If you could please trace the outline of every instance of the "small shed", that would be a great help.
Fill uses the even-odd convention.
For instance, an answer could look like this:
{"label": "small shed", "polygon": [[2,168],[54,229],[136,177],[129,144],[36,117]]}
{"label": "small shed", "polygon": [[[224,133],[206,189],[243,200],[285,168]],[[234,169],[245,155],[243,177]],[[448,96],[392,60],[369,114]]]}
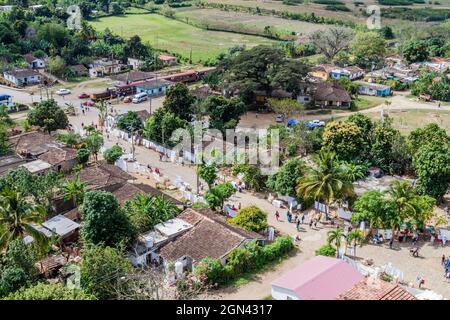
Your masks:
{"label": "small shed", "polygon": [[52,165],[42,160],[38,159],[21,165],[21,167],[23,167],[33,174],[41,174],[45,173],[48,169],[52,168]]}
{"label": "small shed", "polygon": [[62,238],[66,238],[73,234],[77,231],[80,226],[79,224],[70,219],[69,219],[62,215],[58,215],[42,223],[42,227],[43,226],[57,235]]}

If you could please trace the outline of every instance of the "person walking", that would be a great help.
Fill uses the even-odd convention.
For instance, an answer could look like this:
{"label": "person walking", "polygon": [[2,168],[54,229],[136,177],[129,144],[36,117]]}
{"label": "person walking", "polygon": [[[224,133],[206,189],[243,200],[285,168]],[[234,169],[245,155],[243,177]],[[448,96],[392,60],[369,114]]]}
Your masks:
{"label": "person walking", "polygon": [[301,224],[303,224],[305,219],[305,215],[303,212],[300,219],[301,220]]}
{"label": "person walking", "polygon": [[314,222],[312,218],[311,218],[309,223],[309,227],[312,228],[313,222]]}
{"label": "person walking", "polygon": [[298,219],[298,215],[297,212],[294,216],[294,223],[298,223],[296,222],[300,219]]}
{"label": "person walking", "polygon": [[389,245],[390,249],[394,248],[393,247],[393,243],[394,239],[392,234],[391,240],[390,238]]}
{"label": "person walking", "polygon": [[277,221],[279,221],[279,217],[280,215],[278,211],[276,211],[275,216]]}
{"label": "person walking", "polygon": [[441,264],[444,265],[445,265],[445,254],[443,254],[441,260]]}
{"label": "person walking", "polygon": [[300,231],[300,220],[297,220],[296,227],[297,231]]}

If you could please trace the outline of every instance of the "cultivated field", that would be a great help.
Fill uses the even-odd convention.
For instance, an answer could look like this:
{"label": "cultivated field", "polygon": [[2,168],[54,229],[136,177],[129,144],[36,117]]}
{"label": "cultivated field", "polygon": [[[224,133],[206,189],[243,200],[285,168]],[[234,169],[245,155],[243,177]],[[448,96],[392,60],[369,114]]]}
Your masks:
{"label": "cultivated field", "polygon": [[130,37],[136,34],[140,36],[143,41],[147,41],[157,48],[163,49],[188,57],[192,48],[192,56],[193,62],[205,61],[206,59],[218,57],[217,55],[236,45],[245,45],[249,47],[261,44],[271,45],[276,41],[262,37],[225,32],[220,32],[204,30],[157,14],[133,14],[135,15],[115,16],[101,18],[91,23],[97,30],[103,30],[107,28],[120,35],[126,37]]}
{"label": "cultivated field", "polygon": [[220,29],[246,33],[263,34],[265,27],[270,26],[278,34],[288,38],[294,33],[303,36],[318,30],[324,30],[330,27],[329,25],[311,23],[268,16],[263,16],[231,11],[222,11],[218,9],[199,9],[192,7],[177,11],[176,18],[206,28],[216,28]]}

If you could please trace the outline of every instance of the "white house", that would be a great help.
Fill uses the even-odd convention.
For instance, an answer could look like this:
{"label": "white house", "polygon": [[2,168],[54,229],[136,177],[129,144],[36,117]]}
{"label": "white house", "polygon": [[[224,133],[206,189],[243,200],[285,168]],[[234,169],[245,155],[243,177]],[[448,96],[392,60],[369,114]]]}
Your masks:
{"label": "white house", "polygon": [[41,82],[41,74],[38,72],[34,70],[30,69],[18,69],[10,71],[5,71],[4,74],[4,79],[17,86],[23,86],[31,84],[37,84]]}
{"label": "white house", "polygon": [[29,53],[23,56],[25,60],[28,64],[31,69],[45,68],[46,66],[44,59],[34,57],[31,53]]}
{"label": "white house", "polygon": [[176,65],[177,63],[177,58],[173,56],[165,55],[160,55],[159,58],[165,65],[170,65],[168,66]]}
{"label": "white house", "polygon": [[132,58],[128,58],[127,63],[127,65],[132,67],[133,70],[138,70],[144,62],[143,60]]}
{"label": "white house", "polygon": [[119,62],[121,61],[115,59],[111,60],[107,58],[102,58],[104,59],[95,60],[89,67],[89,73],[90,77],[100,77],[107,76],[113,74],[119,73],[122,69],[125,66]]}
{"label": "white house", "polygon": [[2,5],[4,6],[0,6],[0,10],[3,11],[10,11],[12,10],[14,6],[12,5]]}

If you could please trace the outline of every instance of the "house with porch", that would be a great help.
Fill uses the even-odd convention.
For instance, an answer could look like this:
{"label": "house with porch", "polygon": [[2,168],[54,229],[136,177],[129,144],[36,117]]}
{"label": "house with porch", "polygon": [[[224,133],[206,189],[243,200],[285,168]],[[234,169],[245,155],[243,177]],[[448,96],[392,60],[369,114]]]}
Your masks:
{"label": "house with porch", "polygon": [[335,108],[333,107],[342,108],[350,108],[352,100],[350,95],[342,86],[336,83],[324,82],[322,83],[318,83],[315,87],[315,91],[313,95],[313,99],[316,106],[323,108]]}
{"label": "house with porch", "polygon": [[110,75],[118,73],[122,71],[126,66],[116,59],[112,59],[105,58],[97,60],[96,60],[92,62],[92,63],[89,67],[89,75],[92,77],[101,77]]}

